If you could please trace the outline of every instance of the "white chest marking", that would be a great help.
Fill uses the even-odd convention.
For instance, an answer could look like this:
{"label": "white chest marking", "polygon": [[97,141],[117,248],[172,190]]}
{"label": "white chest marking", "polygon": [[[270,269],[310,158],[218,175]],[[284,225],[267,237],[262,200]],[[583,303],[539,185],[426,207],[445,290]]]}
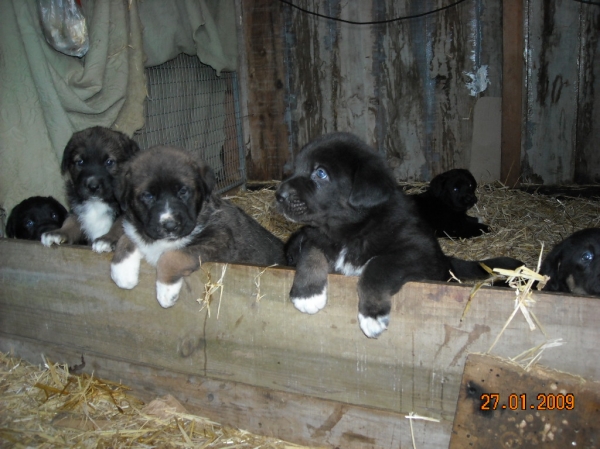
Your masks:
{"label": "white chest marking", "polygon": [[347,248],[343,248],[339,254],[337,259],[335,263],[335,271],[346,276],[360,276],[362,273],[366,264],[358,267],[353,265],[350,263],[346,262]]}
{"label": "white chest marking", "polygon": [[108,233],[114,221],[114,210],[107,204],[100,200],[89,200],[81,205],[75,206],[74,211],[77,215],[78,219],[87,238],[92,242],[96,239]]}
{"label": "white chest marking", "polygon": [[156,240],[150,243],[145,242],[135,228],[129,221],[125,219],[123,225],[125,233],[136,246],[148,263],[155,267],[160,257],[164,252],[176,250],[187,246],[195,236],[201,233],[204,227],[200,225],[197,225],[190,234],[184,237],[175,240],[166,239]]}

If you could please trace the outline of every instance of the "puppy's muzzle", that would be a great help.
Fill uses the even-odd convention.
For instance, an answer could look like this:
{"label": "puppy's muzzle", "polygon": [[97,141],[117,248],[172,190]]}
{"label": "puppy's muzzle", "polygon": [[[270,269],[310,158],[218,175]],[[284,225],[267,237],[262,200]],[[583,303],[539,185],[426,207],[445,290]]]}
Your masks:
{"label": "puppy's muzzle", "polygon": [[283,213],[294,215],[296,216],[304,214],[307,210],[307,206],[305,202],[300,200],[297,195],[295,190],[286,183],[281,183],[276,192],[276,198],[278,206]]}

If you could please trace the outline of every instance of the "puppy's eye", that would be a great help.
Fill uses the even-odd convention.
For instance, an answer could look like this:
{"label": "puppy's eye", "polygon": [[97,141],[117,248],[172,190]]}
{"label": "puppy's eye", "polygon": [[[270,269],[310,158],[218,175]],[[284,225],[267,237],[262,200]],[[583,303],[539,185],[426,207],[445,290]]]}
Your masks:
{"label": "puppy's eye", "polygon": [[144,191],[140,196],[141,200],[145,203],[147,204],[151,204],[154,200],[154,195],[151,193],[147,191]]}
{"label": "puppy's eye", "polygon": [[178,194],[177,194],[179,198],[184,199],[188,197],[190,193],[190,191],[189,187],[185,186],[184,186],[179,189]]}
{"label": "puppy's eye", "polygon": [[454,189],[453,187],[454,192],[458,192],[459,190],[459,188],[455,186]]}
{"label": "puppy's eye", "polygon": [[582,254],[581,259],[584,263],[589,263],[594,259],[594,255],[591,251],[587,251]]}
{"label": "puppy's eye", "polygon": [[111,167],[115,165],[116,163],[117,162],[113,159],[110,158],[105,161],[105,166],[107,167]]}
{"label": "puppy's eye", "polygon": [[25,222],[25,226],[28,228],[32,228],[35,224],[33,220],[30,219]]}
{"label": "puppy's eye", "polygon": [[322,168],[317,168],[313,173],[313,178],[315,178],[323,180],[328,179],[328,175],[326,171]]}
{"label": "puppy's eye", "polygon": [[52,219],[54,220],[58,220],[58,216],[54,211],[51,216]]}
{"label": "puppy's eye", "polygon": [[84,161],[83,159],[79,159],[75,161],[75,165],[80,167],[84,165]]}

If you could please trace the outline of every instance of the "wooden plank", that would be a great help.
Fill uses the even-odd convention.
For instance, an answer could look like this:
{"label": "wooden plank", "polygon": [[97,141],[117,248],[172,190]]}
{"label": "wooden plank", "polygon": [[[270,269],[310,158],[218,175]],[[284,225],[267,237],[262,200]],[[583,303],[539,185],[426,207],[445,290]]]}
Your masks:
{"label": "wooden plank", "polygon": [[600,21],[600,9],[597,5],[580,4],[580,27],[579,36],[580,40],[579,65],[579,87],[577,91],[577,119],[576,124],[577,128],[576,145],[574,157],[574,182],[582,184],[600,183],[600,154],[597,143],[600,139],[600,128],[596,125],[600,120],[600,103],[600,77],[598,72],[600,67],[600,37],[598,31],[598,25]]}
{"label": "wooden plank", "polygon": [[527,3],[526,19],[527,33],[525,52],[526,61],[525,98],[522,164],[523,181],[541,184],[561,184],[573,182],[575,150],[577,145],[576,131],[578,118],[577,93],[579,89],[580,65],[584,62],[580,57],[580,11],[581,4],[575,1],[543,0],[532,0]]}
{"label": "wooden plank", "polygon": [[523,0],[503,0],[503,48],[502,99],[502,111],[501,180],[507,185],[513,187],[519,183],[521,172],[521,151],[522,131],[523,73],[524,66],[523,53],[524,44],[523,21]]}
{"label": "wooden plank", "polygon": [[546,449],[563,449],[568,447],[589,448],[600,448],[600,382],[587,382],[578,376],[534,366],[529,370],[507,360],[478,354],[470,354],[466,361],[450,445],[450,449],[487,449],[493,447],[531,447],[542,446]]}
{"label": "wooden plank", "polygon": [[242,27],[244,36],[247,67],[242,73],[246,74],[248,121],[250,133],[250,150],[247,157],[248,180],[266,180],[281,179],[283,175],[283,167],[289,158],[288,147],[288,130],[284,120],[285,113],[284,94],[285,76],[283,63],[281,7],[279,3],[266,0],[249,0],[241,2],[242,14]]}
{"label": "wooden plank", "polygon": [[[119,290],[109,278],[109,255],[98,255],[85,248],[44,248],[39,243],[2,239],[0,245],[0,349],[6,351],[16,342],[27,342],[30,355],[53,347],[75,360],[81,355],[129,364],[143,374],[147,370],[189,379],[222,381],[364,408],[372,408],[392,414],[416,414],[441,419],[440,432],[444,432],[454,415],[465,358],[470,351],[483,352],[489,348],[512,312],[515,294],[508,290],[484,288],[478,293],[464,319],[460,320],[471,288],[455,284],[435,283],[409,283],[394,298],[390,329],[377,340],[366,339],[357,325],[356,277],[330,276],[329,305],[314,317],[297,312],[287,298],[294,272],[289,269],[228,265],[222,278],[223,294],[219,304],[219,292],[213,295],[209,316],[196,300],[202,297],[208,275],[214,284],[222,277],[224,264],[208,264],[187,279],[179,302],[171,309],[161,309],[155,298],[153,268],[142,264],[140,283],[133,291]],[[600,361],[585,356],[595,351],[600,337],[600,303],[597,299],[537,293],[535,311],[550,338],[565,338],[567,345],[545,351],[542,361],[545,365],[591,379],[600,379]],[[507,327],[493,353],[510,358],[547,340],[540,332],[531,332],[520,314]],[[278,436],[296,441],[306,440],[304,416],[285,415],[290,424]],[[247,409],[237,410],[237,425],[252,430],[253,418]],[[104,376],[101,363],[93,366],[101,376],[113,378],[119,370],[112,368]],[[144,388],[161,387],[162,380],[153,376]],[[397,438],[386,433],[382,440]]]}
{"label": "wooden plank", "polygon": [[[132,389],[132,395],[147,402],[159,396],[172,394],[191,412],[218,422],[249,431],[255,434],[280,438],[290,442],[318,447],[360,449],[399,447],[411,447],[413,432],[418,446],[430,449],[446,449],[451,428],[451,421],[435,422],[414,420],[412,434],[408,418],[403,414],[320,399],[316,397],[278,391],[235,382],[213,379],[199,375],[184,374],[170,369],[158,369],[152,366],[107,357],[105,353],[86,352],[86,371],[98,377],[120,382]],[[0,337],[0,351],[11,351],[34,363],[42,363],[41,354],[53,361],[66,361],[80,363],[72,348],[67,348],[51,343],[42,343],[38,340],[16,339]]]}

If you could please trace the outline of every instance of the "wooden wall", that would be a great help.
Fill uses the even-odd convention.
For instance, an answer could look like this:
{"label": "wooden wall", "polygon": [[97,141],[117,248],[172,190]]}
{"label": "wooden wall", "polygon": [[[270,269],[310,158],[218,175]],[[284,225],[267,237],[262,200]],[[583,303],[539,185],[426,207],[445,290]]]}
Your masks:
{"label": "wooden wall", "polygon": [[[381,152],[386,153],[398,180],[427,180],[446,169],[470,166],[473,142],[476,105],[485,99],[499,99],[503,94],[503,33],[511,33],[512,22],[503,17],[503,5],[518,4],[519,0],[468,0],[431,15],[377,25],[357,25],[317,17],[280,2],[261,0],[248,0],[241,3],[249,71],[259,70],[261,89],[257,97],[265,106],[254,104],[249,116],[251,130],[249,179],[265,179],[265,173],[275,176],[306,142],[323,133],[338,130],[355,132]],[[523,7],[522,110],[503,133],[521,140],[520,158],[515,165],[522,181],[544,183],[597,182],[600,157],[593,148],[600,134],[594,125],[598,114],[595,105],[600,103],[598,84],[598,30],[600,26],[600,7],[571,0],[524,0]],[[316,13],[344,20],[365,22],[417,15],[453,4],[448,0],[373,0],[366,2],[343,2],[339,0],[292,0],[294,5]],[[485,90],[473,96],[468,85],[473,74],[486,66],[489,84]],[[277,95],[278,107],[266,104],[270,95]],[[256,79],[247,85],[250,92],[256,89]],[[271,53],[270,63],[259,62]],[[264,129],[277,126],[275,133]],[[252,61],[252,54],[264,57]],[[522,123],[521,131],[513,123]]]}

